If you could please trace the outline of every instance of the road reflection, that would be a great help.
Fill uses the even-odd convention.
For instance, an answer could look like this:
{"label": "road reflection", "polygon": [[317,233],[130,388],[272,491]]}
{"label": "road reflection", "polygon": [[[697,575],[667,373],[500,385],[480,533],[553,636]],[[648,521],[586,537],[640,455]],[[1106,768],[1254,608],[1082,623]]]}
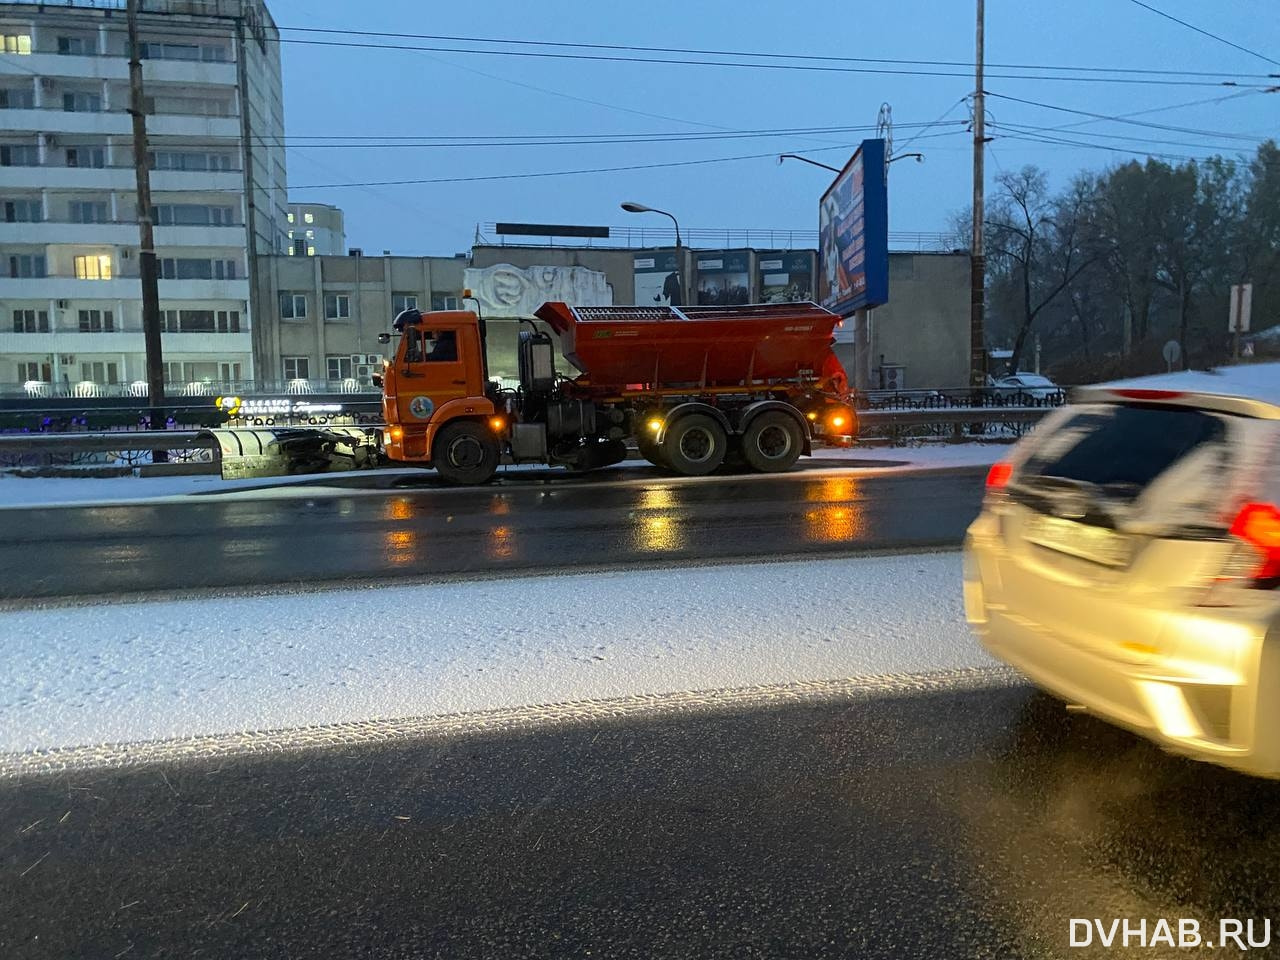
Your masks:
{"label": "road reflection", "polygon": [[806,486],[805,496],[806,502],[820,504],[806,509],[804,513],[806,536],[810,542],[821,543],[845,542],[858,539],[866,533],[866,518],[856,497],[859,483],[853,479],[840,477],[828,479]]}

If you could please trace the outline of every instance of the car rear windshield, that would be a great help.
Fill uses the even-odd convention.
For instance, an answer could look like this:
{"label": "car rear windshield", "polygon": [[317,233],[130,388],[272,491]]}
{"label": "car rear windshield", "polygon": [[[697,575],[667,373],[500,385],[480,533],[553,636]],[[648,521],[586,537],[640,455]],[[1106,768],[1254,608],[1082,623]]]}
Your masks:
{"label": "car rear windshield", "polygon": [[1021,475],[1062,478],[1106,487],[1117,499],[1132,500],[1165,471],[1202,445],[1220,443],[1226,437],[1225,423],[1220,417],[1191,408],[1130,405],[1118,405],[1103,410],[1083,412],[1066,421],[1024,465]]}

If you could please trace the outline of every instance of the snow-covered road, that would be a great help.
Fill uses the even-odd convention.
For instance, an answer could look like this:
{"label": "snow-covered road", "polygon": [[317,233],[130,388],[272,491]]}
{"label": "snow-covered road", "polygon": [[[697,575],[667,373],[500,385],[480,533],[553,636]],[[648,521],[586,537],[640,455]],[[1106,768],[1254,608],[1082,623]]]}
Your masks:
{"label": "snow-covered road", "polygon": [[0,675],[0,751],[19,751],[397,718],[631,695],[992,666],[971,636],[962,616],[958,552],[439,583],[290,595],[190,600],[0,612],[0,634],[5,637],[6,668]]}

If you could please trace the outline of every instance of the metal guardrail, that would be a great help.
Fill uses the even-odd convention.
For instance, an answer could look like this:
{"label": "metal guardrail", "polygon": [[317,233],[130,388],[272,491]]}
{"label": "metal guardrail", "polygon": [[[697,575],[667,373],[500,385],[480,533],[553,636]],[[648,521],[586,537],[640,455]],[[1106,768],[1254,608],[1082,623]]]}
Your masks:
{"label": "metal guardrail", "polygon": [[895,443],[910,439],[947,438],[957,441],[982,438],[1017,439],[1057,407],[1047,406],[1031,407],[957,407],[940,409],[862,410],[857,412],[859,423],[859,437],[863,439],[886,439]]}

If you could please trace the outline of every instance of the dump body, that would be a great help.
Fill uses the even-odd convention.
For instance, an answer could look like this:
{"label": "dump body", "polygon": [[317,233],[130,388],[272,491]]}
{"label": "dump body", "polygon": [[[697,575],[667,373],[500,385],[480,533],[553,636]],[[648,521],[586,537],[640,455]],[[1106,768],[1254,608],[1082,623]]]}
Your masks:
{"label": "dump body", "polygon": [[676,385],[716,388],[761,384],[814,382],[825,392],[845,394],[848,386],[845,374],[831,348],[833,332],[840,318],[814,303],[725,307],[576,307],[553,301],[542,306],[535,315],[559,334],[562,356],[582,373],[577,385],[599,391],[640,385],[655,390]]}

